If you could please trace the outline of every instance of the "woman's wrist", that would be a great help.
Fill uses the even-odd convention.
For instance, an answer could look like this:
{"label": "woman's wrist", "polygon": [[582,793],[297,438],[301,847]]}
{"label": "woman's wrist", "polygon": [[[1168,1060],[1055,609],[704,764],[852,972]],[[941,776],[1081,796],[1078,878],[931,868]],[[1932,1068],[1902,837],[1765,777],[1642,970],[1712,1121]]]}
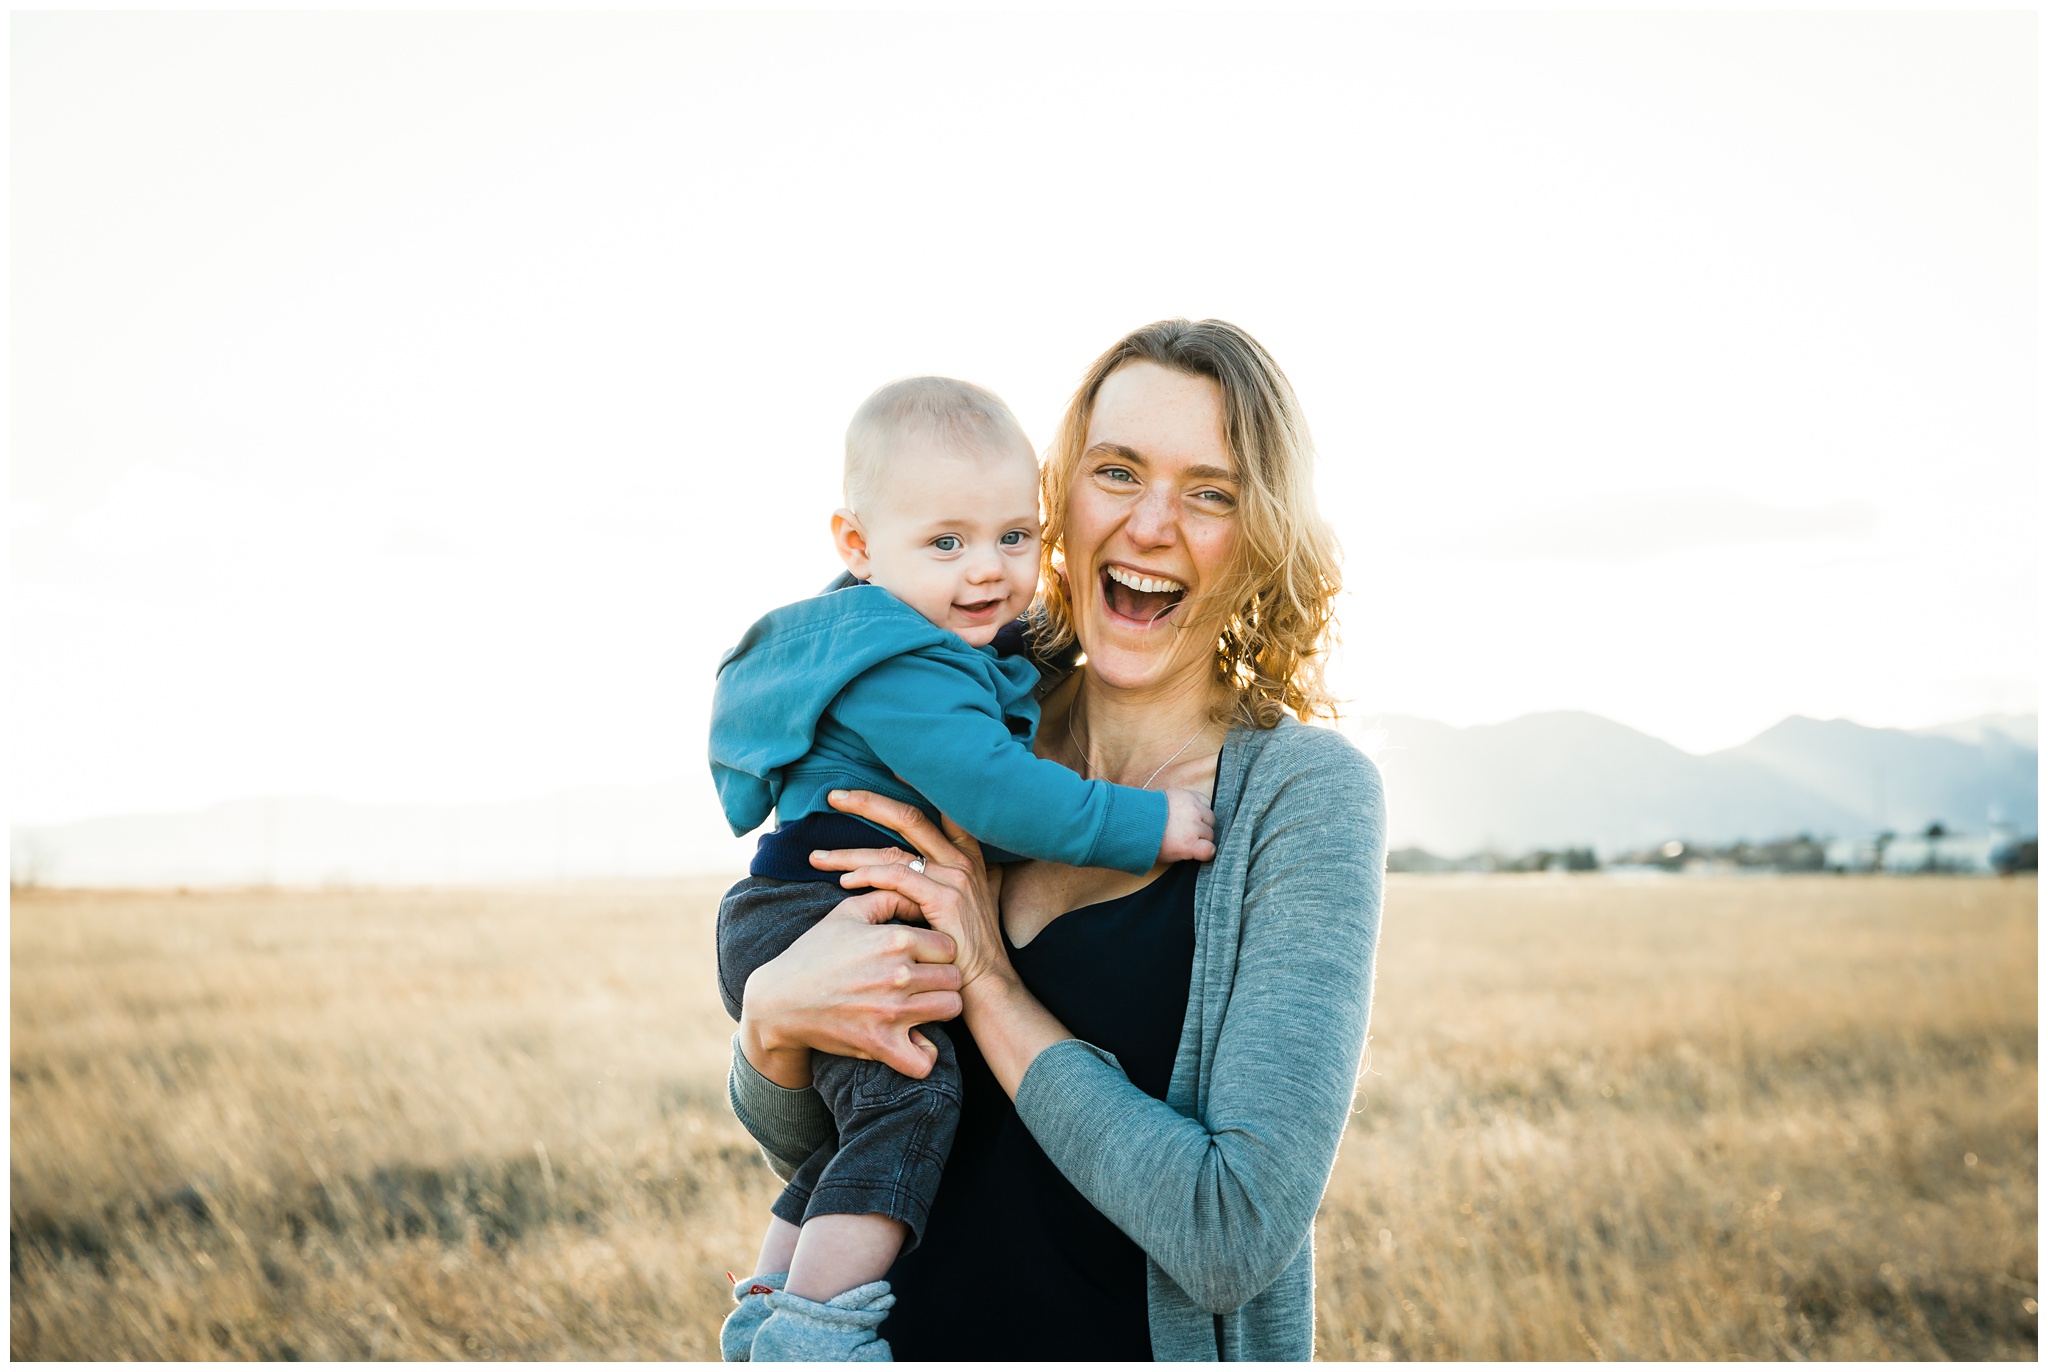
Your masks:
{"label": "woman's wrist", "polygon": [[756,1072],[777,1085],[792,1090],[805,1089],[813,1083],[809,1048],[774,1041],[762,1021],[747,1015],[743,1009],[738,1034],[739,1050]]}
{"label": "woman's wrist", "polygon": [[1073,1035],[1039,1002],[1007,963],[976,978],[963,992],[963,1018],[994,1075],[1008,1095],[1015,1097],[1027,1069],[1042,1050]]}
{"label": "woman's wrist", "polygon": [[962,1017],[971,1021],[979,1010],[1000,1012],[1000,1007],[1016,1003],[1020,996],[1029,999],[1030,995],[1012,966],[1005,959],[996,964],[985,968],[961,986]]}

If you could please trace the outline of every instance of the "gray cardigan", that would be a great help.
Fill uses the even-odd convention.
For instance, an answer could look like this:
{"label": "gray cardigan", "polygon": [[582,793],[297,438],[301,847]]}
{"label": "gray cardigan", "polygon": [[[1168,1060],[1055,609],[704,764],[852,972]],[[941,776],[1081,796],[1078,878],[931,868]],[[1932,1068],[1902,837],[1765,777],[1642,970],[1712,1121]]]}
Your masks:
{"label": "gray cardigan", "polygon": [[[1284,719],[1274,730],[1231,729],[1219,759],[1215,802],[1218,854],[1197,878],[1196,947],[1187,1011],[1167,1098],[1161,1102],[1132,1085],[1112,1056],[1076,1038],[1043,1049],[1026,1071],[1015,1101],[1019,1117],[1046,1154],[1085,1197],[1147,1253],[1149,1327],[1158,1360],[1306,1360],[1313,1354],[1313,1223],[1349,1112],[1366,1035],[1382,894],[1385,801],[1375,765],[1339,734]],[[831,1124],[814,1090],[790,1091],[763,1078],[735,1051],[729,1089],[735,1113],[784,1176],[830,1135]]]}

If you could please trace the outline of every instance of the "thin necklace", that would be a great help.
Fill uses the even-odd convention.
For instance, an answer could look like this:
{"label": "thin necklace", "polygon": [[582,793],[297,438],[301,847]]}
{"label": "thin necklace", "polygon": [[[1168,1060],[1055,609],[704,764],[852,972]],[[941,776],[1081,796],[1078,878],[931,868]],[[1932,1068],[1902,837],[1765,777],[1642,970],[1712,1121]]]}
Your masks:
{"label": "thin necklace", "polygon": [[[1164,770],[1185,753],[1210,725],[1204,724],[1192,735],[1164,762],[1154,771],[1138,789],[1149,789],[1150,785]],[[1067,722],[1070,740],[1084,762],[1084,779],[1097,771],[1087,751],[1080,743],[1073,727],[1074,708],[1070,707]]]}

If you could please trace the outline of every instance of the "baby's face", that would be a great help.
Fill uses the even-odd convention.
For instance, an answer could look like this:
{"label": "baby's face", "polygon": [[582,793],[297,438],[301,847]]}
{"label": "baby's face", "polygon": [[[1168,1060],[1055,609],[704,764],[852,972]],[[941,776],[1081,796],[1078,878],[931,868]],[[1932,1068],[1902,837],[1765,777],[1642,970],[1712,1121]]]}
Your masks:
{"label": "baby's face", "polygon": [[858,515],[842,510],[834,519],[835,538],[843,559],[853,574],[888,590],[938,626],[953,631],[975,647],[988,645],[1002,626],[1026,611],[1036,591],[1039,565],[1038,471],[1029,450],[960,452],[921,437],[903,437],[889,455],[878,490],[866,498]]}

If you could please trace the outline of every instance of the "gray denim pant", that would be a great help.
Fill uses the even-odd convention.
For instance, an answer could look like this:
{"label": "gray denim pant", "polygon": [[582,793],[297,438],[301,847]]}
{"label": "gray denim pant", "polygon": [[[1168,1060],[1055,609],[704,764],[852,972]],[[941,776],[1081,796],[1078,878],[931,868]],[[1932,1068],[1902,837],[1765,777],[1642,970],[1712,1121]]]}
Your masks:
{"label": "gray denim pant", "polygon": [[[799,1226],[810,1217],[827,1214],[882,1214],[903,1222],[911,1231],[904,1252],[918,1244],[958,1126],[961,1097],[960,1073],[953,1046],[942,1028],[920,1026],[939,1052],[930,1075],[914,1080],[879,1062],[813,1053],[813,1082],[834,1121],[836,1135],[803,1163],[771,1208],[776,1216]],[[834,881],[788,882],[749,876],[730,888],[720,904],[716,937],[720,988],[728,1013],[738,1020],[745,982],[754,970],[776,957],[848,896]]]}

